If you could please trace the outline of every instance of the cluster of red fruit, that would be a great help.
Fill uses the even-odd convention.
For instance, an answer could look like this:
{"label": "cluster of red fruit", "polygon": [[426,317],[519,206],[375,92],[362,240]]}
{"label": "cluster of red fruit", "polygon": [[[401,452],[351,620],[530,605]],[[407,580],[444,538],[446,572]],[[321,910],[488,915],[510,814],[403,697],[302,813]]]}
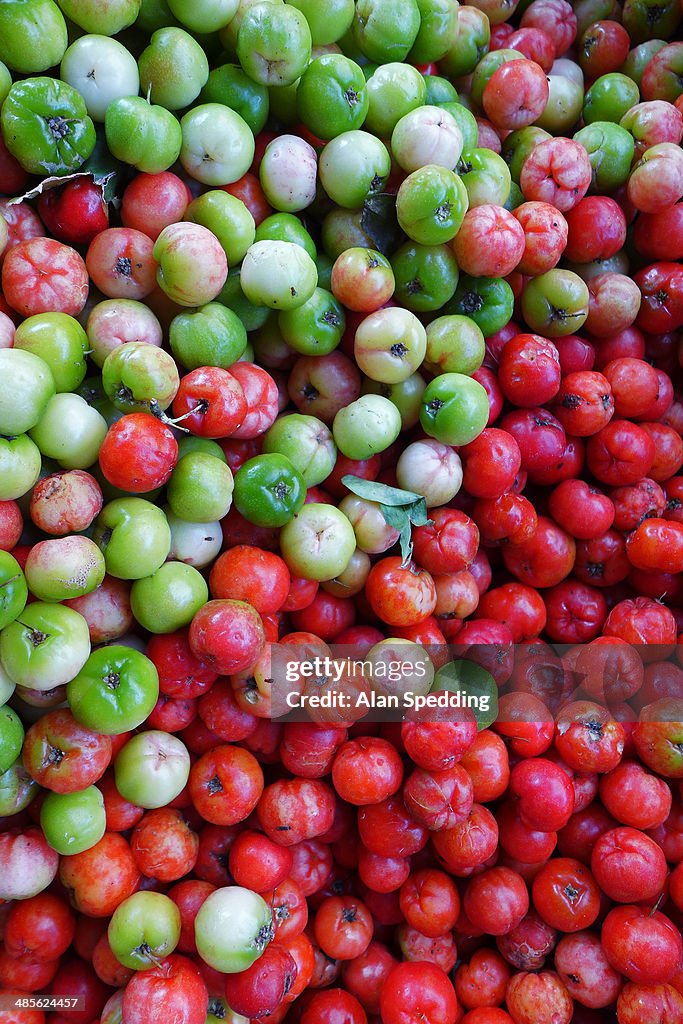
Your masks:
{"label": "cluster of red fruit", "polygon": [[[456,176],[435,157],[431,182],[402,191],[410,147],[399,133],[384,198],[399,193],[398,224],[315,197],[316,159],[326,144],[295,119],[289,128],[313,150],[313,195],[272,223],[266,241],[303,246],[320,236],[319,281],[330,286],[298,320],[267,299],[268,279],[247,295],[217,240],[187,209],[206,191],[179,165],[155,175],[130,171],[118,210],[91,174],[18,202],[29,176],[0,139],[0,220],[8,226],[3,252],[0,349],[11,349],[22,321],[55,312],[97,336],[98,350],[79,351],[84,373],[71,383],[70,339],[58,353],[44,332],[37,356],[52,361],[68,383],[27,398],[31,452],[2,437],[2,472],[33,480],[0,504],[0,552],[11,552],[19,567],[0,590],[27,571],[27,637],[10,637],[0,662],[0,692],[28,725],[20,757],[0,774],[0,1020],[8,1024],[683,1024],[683,43],[652,40],[647,19],[673,36],[680,21],[676,3],[534,0],[513,27],[509,0],[476,0],[459,11],[462,46],[441,62],[418,67],[426,78],[451,78],[476,115],[477,144],[456,163],[464,205],[460,222],[444,243],[440,234],[456,202],[414,209],[443,172]],[[271,667],[274,647],[325,655],[341,646],[360,660],[421,645],[439,671],[457,655],[487,670],[497,689],[497,715],[484,723],[470,708],[397,722],[321,710],[312,721],[279,721],[273,716]],[[32,602],[77,611],[87,625],[81,671],[91,646],[117,642],[145,654],[158,676],[158,701],[147,715],[110,736],[83,720],[102,712],[66,700],[74,674],[48,690],[22,684],[8,671],[51,637],[29,618]],[[74,853],[55,847],[47,823],[50,796],[98,791],[104,833]],[[42,545],[71,534],[102,549],[102,579],[69,600]],[[177,324],[188,308],[225,304],[243,357],[205,365],[210,346],[197,325]],[[259,173],[267,148],[283,133],[263,130],[250,173],[220,188],[242,203],[254,230],[274,213]],[[146,363],[140,391],[105,374],[84,381],[88,354],[100,369],[114,349],[146,341],[164,354]],[[97,423],[73,415],[68,457],[44,425],[47,403],[74,391],[98,410]],[[201,258],[188,302],[173,224],[215,247],[203,258],[218,265],[207,296]],[[166,803],[131,798],[153,777],[161,793],[172,762],[187,760],[187,773]],[[117,499],[149,499],[120,513],[138,524],[116,555],[108,545],[121,520],[105,518]],[[376,395],[385,404],[373,433],[343,419],[344,410]],[[136,576],[143,538],[173,536],[149,575]],[[133,300],[109,332],[92,312],[103,299]],[[73,831],[88,836],[90,804],[74,804]],[[193,578],[160,576],[166,559],[193,567]],[[131,741],[167,734],[132,763]],[[129,902],[138,893],[163,894],[158,910]],[[215,898],[237,900],[236,918],[222,918]],[[459,320],[444,346],[433,322]],[[352,533],[341,571],[327,569]],[[293,414],[290,434],[277,433],[280,414]],[[191,505],[220,510],[197,520]],[[502,186],[501,152],[513,174]]]}

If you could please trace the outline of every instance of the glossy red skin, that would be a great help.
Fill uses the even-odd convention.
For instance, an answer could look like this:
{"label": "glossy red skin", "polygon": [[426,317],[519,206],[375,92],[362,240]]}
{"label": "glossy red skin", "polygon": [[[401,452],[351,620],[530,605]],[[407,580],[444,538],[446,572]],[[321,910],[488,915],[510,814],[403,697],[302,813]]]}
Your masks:
{"label": "glossy red skin", "polygon": [[419,623],[432,614],[436,605],[436,592],[433,580],[430,574],[413,563],[404,568],[400,557],[390,556],[375,563],[368,576],[365,586],[365,593],[373,611],[381,620],[389,625],[407,626]]}
{"label": "glossy red skin", "polygon": [[466,770],[472,781],[474,799],[479,803],[488,803],[502,795],[507,788],[510,772],[507,748],[499,736],[487,729],[478,733],[475,742],[463,756],[459,765]]}
{"label": "glossy red skin", "polygon": [[193,765],[190,774],[189,789],[193,804],[205,820],[218,825],[234,825],[245,819],[255,808],[263,792],[263,774],[260,766],[252,754],[238,747],[225,745],[208,752]]}
{"label": "glossy red skin", "polygon": [[331,826],[334,816],[335,798],[332,789],[325,783],[317,779],[293,779],[275,782],[265,788],[257,806],[257,818],[266,835],[285,846],[290,846],[302,841],[324,834]]}
{"label": "glossy red skin", "polygon": [[497,817],[500,834],[500,846],[510,857],[531,864],[541,864],[552,854],[557,842],[557,835],[554,831],[550,832],[533,829],[526,825],[519,812],[518,802],[513,799],[508,799],[498,808]]}
{"label": "glossy red skin", "polygon": [[629,560],[636,568],[652,572],[680,573],[683,569],[683,525],[658,518],[649,518],[642,522],[627,539],[627,553]]}
{"label": "glossy red skin", "polygon": [[61,188],[48,190],[40,195],[37,202],[38,212],[49,232],[60,241],[75,246],[88,245],[98,233],[109,227],[108,206],[103,197],[102,187],[87,179],[81,178],[70,182]]}
{"label": "glossy red skin", "polygon": [[273,212],[266,199],[258,178],[253,174],[248,172],[235,182],[220,187],[243,202],[253,217],[257,226]]}
{"label": "glossy red skin", "polygon": [[532,896],[535,909],[546,923],[559,931],[570,933],[580,931],[591,926],[598,917],[600,910],[600,892],[593,876],[586,866],[579,861],[569,858],[551,858],[540,870],[534,879],[532,887]]}
{"label": "glossy red skin", "polygon": [[265,644],[265,636],[262,622],[258,612],[246,603],[225,599],[208,601],[193,618],[189,632],[190,648],[195,657],[222,674],[233,674],[252,666],[261,654]]}
{"label": "glossy red skin", "polygon": [[529,909],[529,896],[525,882],[518,873],[506,867],[494,867],[476,876],[469,881],[465,890],[463,906],[468,917],[475,926],[492,935],[505,935],[519,925]]}
{"label": "glossy red skin", "polygon": [[587,263],[597,260],[608,260],[621,250],[626,238],[626,219],[623,212],[614,199],[606,196],[587,196],[566,214],[568,229],[568,240],[564,255],[566,259],[579,263]]}
{"label": "glossy red skin", "polygon": [[280,943],[271,943],[265,949],[257,961],[244,971],[226,976],[225,987],[225,995],[232,1011],[256,1019],[269,1015],[279,1006],[290,991],[296,979],[298,971],[297,965],[291,954]]}
{"label": "glossy red skin", "polygon": [[[461,228],[452,243],[453,250],[459,266],[467,273],[477,276],[506,276],[514,270],[524,253],[525,239],[523,229],[514,216],[502,207],[491,204],[483,204],[469,210],[465,215]],[[493,83],[493,79],[486,85],[501,89],[502,83]],[[493,78],[503,70],[503,65],[496,73]],[[500,97],[496,95],[496,104],[500,103]]]}
{"label": "glossy red skin", "polygon": [[546,517],[539,517],[536,530],[529,539],[504,547],[502,553],[505,567],[523,583],[536,588],[552,587],[561,582],[571,571],[575,560],[576,548],[573,538],[554,522]]}
{"label": "glossy red skin", "polygon": [[281,608],[288,595],[291,577],[283,559],[276,555],[248,545],[238,545],[225,552],[213,563],[209,577],[210,592],[213,598],[230,598],[250,603],[260,614],[272,614]]}
{"label": "glossy red skin", "polygon": [[680,933],[670,919],[660,912],[646,907],[626,905],[616,907],[609,912],[603,923],[601,933],[603,949],[611,966],[622,974],[630,981],[640,984],[650,985],[666,983],[677,970],[683,950],[683,944]]}
{"label": "glossy red skin", "polygon": [[49,991],[56,997],[78,997],[80,1005],[78,1010],[64,1007],[60,1011],[63,1020],[77,1022],[84,1017],[88,1019],[92,1014],[96,1018],[103,1008],[110,994],[110,990],[95,974],[90,964],[78,959],[73,959],[61,967],[53,981]]}
{"label": "glossy red skin", "polygon": [[[676,619],[669,609],[647,597],[638,597],[621,601],[612,608],[604,625],[603,630],[605,636],[615,636],[630,643],[640,645],[663,645],[674,644],[676,640]],[[642,659],[658,660],[662,653],[661,649],[650,652],[641,649]]]}
{"label": "glossy red skin", "polygon": [[467,1010],[496,1007],[503,1002],[506,988],[511,972],[504,958],[494,949],[484,948],[474,952],[468,962],[458,967],[455,976],[455,989],[460,1002]]}
{"label": "glossy red skin", "polygon": [[655,213],[639,213],[634,229],[634,244],[641,255],[648,260],[679,260],[683,255],[683,202]]}
{"label": "glossy red skin", "polygon": [[138,888],[141,878],[127,841],[117,833],[105,832],[103,839],[83,853],[61,857],[60,880],[72,893],[72,903],[79,911],[93,917],[109,917],[120,903]]}
{"label": "glossy red skin", "polygon": [[176,418],[185,417],[181,423],[195,435],[210,438],[228,438],[243,422],[249,411],[241,384],[231,373],[218,367],[199,367],[183,377],[173,403],[173,414]]}
{"label": "glossy red skin", "polygon": [[547,616],[546,632],[553,641],[564,643],[584,643],[592,640],[598,636],[607,615],[607,603],[601,592],[595,588],[570,578],[547,590],[544,594]]}
{"label": "glossy red skin", "polygon": [[546,75],[543,68],[533,59],[524,59],[506,62],[497,69],[486,84],[483,94],[482,103],[487,116],[498,130],[515,130],[520,129],[532,123],[541,115],[548,101],[549,90]]}
{"label": "glossy red skin", "polygon": [[589,438],[586,450],[588,468],[598,480],[611,486],[618,486],[635,483],[648,474],[655,458],[655,445],[648,433],[636,424],[622,419],[614,419]]}
{"label": "glossy red skin", "polygon": [[[303,1012],[301,1019],[301,1024],[367,1024],[367,1016],[360,1002],[350,993],[340,988],[328,988],[323,991],[315,993]],[[337,970],[328,981],[321,978],[320,982],[329,984],[336,979]]]}
{"label": "glossy red skin", "polygon": [[276,382],[267,371],[253,363],[240,361],[231,366],[230,373],[241,385],[247,406],[247,411],[239,427],[232,431],[232,437],[241,440],[254,440],[264,433],[276,419],[279,409],[279,394]]}
{"label": "glossy red skin", "polygon": [[529,471],[542,470],[555,466],[563,454],[566,443],[566,434],[558,419],[546,409],[540,407],[513,411],[504,416],[499,425],[501,429],[509,431],[517,442],[520,449],[522,469]]}
{"label": "glossy red skin", "polygon": [[651,264],[636,273],[634,279],[642,294],[642,302],[636,323],[639,328],[650,333],[660,334],[679,328],[683,322],[683,268],[678,264],[665,261]]}
{"label": "glossy red skin", "polygon": [[345,987],[363,1006],[367,1013],[378,1014],[380,1004],[380,994],[387,977],[397,962],[386,946],[379,942],[373,940],[362,955],[342,964],[342,976]]}
{"label": "glossy red skin", "polygon": [[408,925],[430,938],[435,938],[451,930],[456,924],[461,908],[460,897],[454,883],[446,873],[435,869],[422,869],[413,873],[402,885],[399,893],[400,907]]}
{"label": "glossy red skin", "polygon": [[619,762],[623,753],[624,739],[624,730],[620,723],[613,719],[607,709],[589,701],[578,701],[567,706],[558,717],[556,723],[555,745],[558,752],[569,767],[582,772],[606,772],[612,770]]}
{"label": "glossy red skin", "polygon": [[438,862],[449,872],[458,876],[467,877],[471,870],[489,859],[496,850],[499,834],[497,821],[485,806],[474,803],[468,818],[453,828],[432,835],[432,842]]}
{"label": "glossy red skin", "polygon": [[637,829],[624,826],[606,833],[598,839],[593,849],[591,863],[593,873],[602,890],[612,899],[622,903],[632,902],[636,899],[647,900],[661,892],[667,875],[666,861],[659,846]]}
{"label": "glossy red skin", "polygon": [[357,613],[355,605],[352,599],[330,594],[319,588],[311,602],[305,609],[291,614],[292,625],[299,630],[306,630],[317,633],[323,640],[329,641],[336,640],[339,634],[353,626],[356,620]]}
{"label": "glossy red skin", "polygon": [[507,492],[494,499],[478,499],[472,507],[472,515],[479,528],[482,542],[489,548],[507,544],[517,545],[531,540],[538,526],[538,519],[532,503],[522,495],[512,492]]}
{"label": "glossy red skin", "polygon": [[253,732],[257,724],[255,716],[245,709],[237,702],[234,689],[229,680],[220,678],[197,702],[197,713],[204,724],[212,731],[215,736],[227,743],[237,742],[246,738]]}
{"label": "glossy red skin", "polygon": [[671,810],[672,800],[671,791],[664,781],[645,769],[642,765],[635,761],[624,761],[611,772],[600,779],[600,798],[606,808],[619,822],[637,829],[652,829],[662,824],[667,818]]}
{"label": "glossy red skin", "polygon": [[531,407],[544,405],[555,397],[560,386],[561,372],[557,348],[552,341],[535,334],[520,334],[507,342],[500,356],[498,376],[500,385],[506,398],[513,404],[519,407]]}
{"label": "glossy red skin", "polygon": [[332,896],[324,900],[317,911],[313,923],[315,939],[325,954],[337,960],[350,960],[361,955],[367,948],[373,936],[373,924],[370,912],[362,902],[351,896],[336,897]]}
{"label": "glossy red skin", "polygon": [[615,415],[619,418],[628,419],[636,419],[646,417],[648,409],[657,398],[659,383],[656,370],[643,360],[625,357],[613,360],[604,367],[603,374],[609,383],[614,400]]}
{"label": "glossy red skin", "polygon": [[659,422],[642,422],[641,425],[651,437],[656,447],[655,459],[650,470],[650,475],[655,481],[664,482],[677,473],[683,464],[683,440],[678,432],[672,427]]}
{"label": "glossy red skin", "polygon": [[[470,495],[481,498],[496,498],[506,491],[513,483],[521,465],[521,457],[518,446],[514,438],[506,432],[494,427],[488,427],[471,443],[458,450],[463,463],[463,485]],[[423,531],[429,527],[421,527]]]}
{"label": "glossy red skin", "polygon": [[103,475],[115,487],[137,494],[147,492],[163,485],[168,481],[178,459],[178,445],[170,428],[148,413],[133,413],[124,416],[111,425],[100,448],[99,461]]}
{"label": "glossy red skin", "polygon": [[123,1019],[132,1024],[142,1024],[158,1017],[162,1019],[174,1013],[186,1024],[204,1024],[208,1005],[208,995],[206,986],[197,967],[186,957],[174,954],[159,962],[158,966],[148,971],[137,972],[126,987],[123,999]]}
{"label": "glossy red skin", "polygon": [[522,757],[533,757],[544,753],[552,744],[554,732],[554,718],[543,701],[531,693],[511,692],[502,696],[499,700],[499,715],[493,727],[497,733],[510,739],[510,750],[516,755]]}
{"label": "glossy red skin", "polygon": [[276,940],[282,941],[291,939],[302,933],[306,927],[309,919],[309,907],[302,889],[292,878],[288,878],[275,889],[263,894],[263,898],[272,908]]}
{"label": "glossy red skin", "polygon": [[47,892],[43,892],[33,897],[11,904],[5,924],[3,937],[5,952],[11,957],[24,958],[33,963],[48,963],[57,959],[68,949],[74,937],[76,924],[74,915],[65,901]]}
{"label": "glossy red skin", "polygon": [[408,858],[394,857],[382,857],[366,850],[363,844],[359,844],[357,853],[358,859],[357,869],[360,880],[370,889],[383,894],[397,891],[410,874],[410,862]]}
{"label": "glossy red skin", "polygon": [[169,171],[154,174],[138,173],[124,191],[121,204],[121,220],[125,226],[141,231],[155,241],[165,227],[183,220],[185,212],[192,198],[189,188],[181,178]]}
{"label": "glossy red skin", "polygon": [[571,660],[571,670],[575,673],[577,681],[587,695],[599,702],[613,703],[631,698],[642,686],[644,673],[642,661],[638,651],[619,638],[602,636],[592,643],[574,653],[569,651],[567,661]]}
{"label": "glossy red skin", "polygon": [[552,762],[542,758],[521,760],[512,770],[510,778],[510,793],[519,800],[518,808],[522,821],[530,828],[541,831],[556,832],[567,823],[574,809],[574,792],[572,784],[566,772]]}
{"label": "glossy red skin", "polygon": [[586,864],[590,864],[592,849],[600,836],[617,826],[617,822],[611,816],[599,803],[594,802],[583,810],[576,812],[565,827],[558,834],[558,852],[563,856],[572,857]]}
{"label": "glossy red skin", "polygon": [[561,368],[563,376],[576,372],[587,371],[594,369],[596,355],[594,344],[576,335],[568,335],[555,339],[555,344],[559,354]]}
{"label": "glossy red skin", "polygon": [[628,577],[631,567],[626,555],[626,545],[624,537],[614,529],[610,529],[601,536],[590,540],[578,541],[576,559],[573,570],[576,577],[583,582],[596,587],[611,587]]}
{"label": "glossy red skin", "polygon": [[516,582],[506,584],[488,591],[481,598],[475,617],[480,618],[494,619],[509,627],[516,642],[535,637],[543,630],[546,620],[545,606],[540,596],[533,588]]}
{"label": "glossy red skin", "polygon": [[[0,948],[0,984],[3,988],[3,995],[10,990],[15,989],[20,990],[23,994],[36,992],[47,987],[55,976],[59,968],[60,963],[59,959],[33,963],[29,958],[16,958],[10,955],[4,949]],[[19,1019],[19,1024],[23,1024],[23,1016]]]}
{"label": "glossy red skin", "polygon": [[388,976],[380,997],[380,1008],[382,1020],[387,1024],[412,1024],[419,1020],[429,1024],[446,1024],[456,1018],[458,1013],[458,1002],[452,984],[443,970],[435,965],[427,962],[413,961],[400,964]]}
{"label": "glossy red skin", "polygon": [[95,732],[79,724],[68,709],[55,709],[47,713],[26,732],[22,754],[24,765],[32,778],[42,786],[56,793],[68,793],[80,791],[98,781],[109,765],[112,755],[112,745],[110,737]]}
{"label": "glossy red skin", "polygon": [[394,747],[385,740],[375,737],[361,737],[344,743],[337,753],[332,768],[332,782],[339,796],[345,801],[357,806],[380,803],[398,791],[403,777],[403,766],[400,758]]}
{"label": "glossy red skin", "polygon": [[555,967],[571,996],[584,1005],[591,1008],[603,1008],[613,1003],[621,990],[623,983],[621,976],[612,968],[607,960],[598,936],[593,932],[581,931],[561,938],[555,950]]}
{"label": "glossy red skin", "polygon": [[420,767],[432,771],[440,771],[454,766],[475,741],[477,734],[476,720],[471,709],[451,709],[447,721],[430,720],[426,721],[405,721],[401,727],[401,737],[406,751],[413,762]]}
{"label": "glossy red skin", "polygon": [[121,796],[116,788],[113,769],[109,769],[98,783],[98,787],[103,797],[106,816],[106,823],[107,831],[114,832],[123,832],[133,827],[140,820],[144,813],[144,809],[128,802]]}
{"label": "glossy red skin", "polygon": [[595,22],[586,29],[582,36],[579,60],[581,68],[588,77],[593,80],[602,75],[619,70],[627,56],[630,46],[630,37],[625,28],[616,21],[608,20],[601,20]]}
{"label": "glossy red skin", "polygon": [[[507,625],[493,619],[481,618],[477,620],[471,620],[464,624],[458,634],[456,653],[483,666],[492,674],[498,686],[502,686],[511,675],[513,663],[513,634]],[[482,595],[488,591],[488,585],[481,593]]]}
{"label": "glossy red skin", "polygon": [[180,630],[170,634],[152,636],[149,641],[146,653],[157,669],[161,692],[173,697],[198,697],[208,689],[218,677],[218,673],[192,653],[189,643],[189,630]]}

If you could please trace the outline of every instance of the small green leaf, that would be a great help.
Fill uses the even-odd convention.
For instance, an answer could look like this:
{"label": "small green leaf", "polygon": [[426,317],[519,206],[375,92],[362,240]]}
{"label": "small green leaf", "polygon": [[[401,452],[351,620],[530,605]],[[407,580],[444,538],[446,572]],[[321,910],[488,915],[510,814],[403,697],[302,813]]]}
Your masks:
{"label": "small green leaf", "polygon": [[[474,662],[463,660],[457,660],[447,664],[437,671],[430,692],[444,691],[459,692],[463,695],[463,707],[470,707],[475,717],[479,731],[489,727],[496,721],[498,713],[498,688],[493,677],[486,669]],[[476,703],[469,703],[467,698],[476,698]]]}
{"label": "small green leaf", "polygon": [[418,526],[431,525],[433,521],[428,516],[426,502],[425,498],[422,498],[413,504],[410,511],[410,520],[413,525]]}
{"label": "small green leaf", "polygon": [[377,481],[370,481],[347,473],[340,481],[353,493],[367,500],[375,501],[385,505],[398,506],[424,501],[423,497],[417,493],[395,488]]}
{"label": "small green leaf", "polygon": [[380,504],[380,509],[387,525],[399,530],[403,529],[406,524],[410,525],[412,505],[408,504],[399,506]]}

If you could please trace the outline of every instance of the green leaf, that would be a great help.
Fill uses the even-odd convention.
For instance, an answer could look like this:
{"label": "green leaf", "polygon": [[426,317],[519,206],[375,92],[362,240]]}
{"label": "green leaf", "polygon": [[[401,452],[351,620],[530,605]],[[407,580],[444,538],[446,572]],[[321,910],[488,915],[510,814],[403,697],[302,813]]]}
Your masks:
{"label": "green leaf", "polygon": [[[498,688],[493,677],[486,669],[474,662],[463,660],[450,662],[437,671],[430,692],[438,692],[446,690],[453,692],[460,692],[463,696],[463,707],[470,707],[475,717],[479,731],[489,727],[496,721],[498,713]],[[466,698],[472,698],[472,703]]]}
{"label": "green leaf", "polygon": [[353,493],[367,500],[379,502],[384,505],[399,506],[424,501],[423,497],[417,493],[395,488],[377,481],[370,481],[347,473],[340,481]]}
{"label": "green leaf", "polygon": [[410,526],[412,505],[408,504],[399,506],[395,505],[392,506],[388,505],[380,504],[380,509],[387,525],[399,530],[403,528],[406,523]]}
{"label": "green leaf", "polygon": [[410,520],[413,525],[418,526],[431,525],[433,521],[428,516],[426,502],[425,498],[422,498],[413,504],[410,511]]}

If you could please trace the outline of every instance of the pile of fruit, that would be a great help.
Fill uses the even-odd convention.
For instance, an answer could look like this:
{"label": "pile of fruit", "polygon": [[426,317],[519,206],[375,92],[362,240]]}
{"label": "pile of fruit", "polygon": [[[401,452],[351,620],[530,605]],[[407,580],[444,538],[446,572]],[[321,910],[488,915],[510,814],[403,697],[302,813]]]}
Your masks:
{"label": "pile of fruit", "polygon": [[12,1024],[683,1024],[683,149],[683,4],[672,0],[301,0],[1,0],[0,38],[0,1022]]}

